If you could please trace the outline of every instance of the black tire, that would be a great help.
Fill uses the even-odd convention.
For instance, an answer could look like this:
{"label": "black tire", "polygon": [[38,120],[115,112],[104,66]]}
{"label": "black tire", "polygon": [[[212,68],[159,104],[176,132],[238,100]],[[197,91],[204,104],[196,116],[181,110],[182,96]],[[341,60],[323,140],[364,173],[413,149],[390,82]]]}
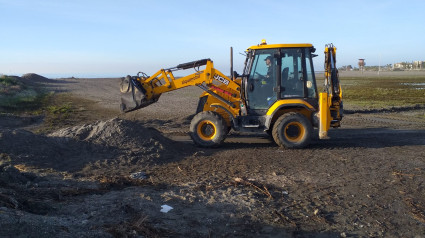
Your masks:
{"label": "black tire", "polygon": [[195,144],[202,147],[216,147],[220,145],[224,140],[227,134],[227,126],[223,118],[217,113],[210,111],[205,111],[199,113],[195,115],[191,122],[190,129],[190,135]]}
{"label": "black tire", "polygon": [[310,121],[303,115],[299,113],[291,112],[282,115],[278,118],[273,127],[272,134],[274,140],[280,147],[289,148],[302,148],[306,147],[310,143],[313,132],[313,127]]}

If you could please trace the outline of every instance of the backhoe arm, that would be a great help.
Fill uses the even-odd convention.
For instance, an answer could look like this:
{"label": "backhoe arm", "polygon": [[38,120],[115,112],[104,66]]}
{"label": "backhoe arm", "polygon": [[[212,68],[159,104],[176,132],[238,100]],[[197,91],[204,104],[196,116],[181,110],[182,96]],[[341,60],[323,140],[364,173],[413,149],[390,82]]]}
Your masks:
{"label": "backhoe arm", "polygon": [[334,47],[332,43],[325,46],[325,79],[324,92],[320,93],[319,98],[319,137],[323,139],[327,138],[327,133],[330,127],[339,127],[342,116],[343,107],[342,100],[342,92],[339,79],[338,71],[336,67],[336,47]]}
{"label": "backhoe arm", "polygon": [[[157,101],[161,95],[161,94],[190,86],[197,86],[213,95],[226,104],[232,106],[233,102],[240,97],[240,85],[228,78],[213,67],[213,62],[209,59],[204,59],[202,60],[194,61],[178,65],[172,68],[160,70],[152,76],[148,76],[144,73],[140,73],[136,76],[128,76],[121,81],[121,110],[124,112],[130,112],[147,106]],[[172,72],[178,70],[184,70],[190,68],[198,68],[195,73],[179,78],[175,78]],[[205,69],[200,72],[199,67],[206,65]],[[218,90],[221,93],[214,93]]]}

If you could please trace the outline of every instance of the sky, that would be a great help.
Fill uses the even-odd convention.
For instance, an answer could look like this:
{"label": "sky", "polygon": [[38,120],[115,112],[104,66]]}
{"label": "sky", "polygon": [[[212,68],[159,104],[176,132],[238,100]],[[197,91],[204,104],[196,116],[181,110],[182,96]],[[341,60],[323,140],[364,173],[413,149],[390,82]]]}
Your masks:
{"label": "sky", "polygon": [[[295,43],[311,43],[316,47],[318,56],[314,60],[315,71],[323,71],[323,51],[326,44],[333,43],[337,48],[337,67],[345,65],[357,66],[358,58],[364,58],[367,66],[392,64],[407,61],[425,60],[425,0],[398,1],[370,0],[345,1],[341,0],[320,1],[314,0],[269,0],[265,1],[251,0],[217,0],[213,1],[167,0],[0,0],[0,74],[19,76],[26,73],[36,73],[48,77],[119,77],[127,75],[136,75],[140,70],[150,75],[162,68],[167,68],[190,61],[207,58],[213,59],[215,68],[228,75],[230,68],[230,46],[234,49],[234,70],[242,73],[245,56],[243,54],[248,47],[259,44],[263,38],[270,44]],[[176,76],[183,76],[193,72],[177,71]]]}

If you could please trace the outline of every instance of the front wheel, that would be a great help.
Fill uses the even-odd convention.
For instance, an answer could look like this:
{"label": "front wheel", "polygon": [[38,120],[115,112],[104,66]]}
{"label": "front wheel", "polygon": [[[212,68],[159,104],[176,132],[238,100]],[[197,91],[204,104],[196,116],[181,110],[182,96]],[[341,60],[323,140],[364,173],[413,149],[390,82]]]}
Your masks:
{"label": "front wheel", "polygon": [[291,112],[285,114],[278,118],[276,122],[273,127],[272,134],[275,141],[279,146],[287,148],[303,148],[307,146],[310,142],[313,132],[313,128],[311,122],[303,115],[299,113]]}
{"label": "front wheel", "polygon": [[203,111],[194,116],[191,122],[190,129],[190,135],[194,143],[202,147],[215,147],[220,145],[224,140],[227,134],[227,126],[223,118],[217,113],[210,111]]}

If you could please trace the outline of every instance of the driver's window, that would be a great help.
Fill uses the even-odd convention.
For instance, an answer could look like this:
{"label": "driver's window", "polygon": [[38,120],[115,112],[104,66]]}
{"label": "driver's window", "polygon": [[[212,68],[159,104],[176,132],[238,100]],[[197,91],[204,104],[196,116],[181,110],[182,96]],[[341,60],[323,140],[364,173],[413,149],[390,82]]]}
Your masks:
{"label": "driver's window", "polygon": [[253,60],[250,74],[248,84],[248,101],[250,109],[267,109],[270,105],[276,101],[276,95],[273,89],[276,84],[276,60],[273,56],[274,50],[259,50],[255,52],[254,60]]}

